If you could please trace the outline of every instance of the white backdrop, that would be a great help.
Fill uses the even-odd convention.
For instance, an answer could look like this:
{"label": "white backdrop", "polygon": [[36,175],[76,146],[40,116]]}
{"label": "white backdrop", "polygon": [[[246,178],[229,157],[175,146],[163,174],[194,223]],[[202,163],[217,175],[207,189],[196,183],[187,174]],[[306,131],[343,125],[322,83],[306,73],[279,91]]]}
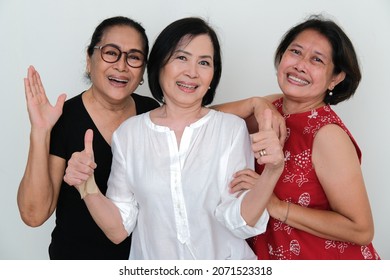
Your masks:
{"label": "white backdrop", "polygon": [[[390,131],[388,106],[390,101],[388,86],[390,79],[390,0],[359,1],[339,0],[297,0],[293,1],[237,0],[144,0],[140,1],[112,0],[99,1],[94,0],[61,1],[41,0],[0,0],[0,85],[1,89],[0,116],[1,139],[0,152],[1,157],[0,166],[0,259],[48,259],[47,249],[54,224],[53,217],[39,228],[31,228],[22,223],[17,209],[16,198],[17,189],[24,170],[28,150],[30,126],[25,103],[23,81],[28,66],[32,63],[40,72],[49,98],[54,103],[59,93],[66,92],[70,98],[88,87],[83,77],[85,66],[85,50],[96,25],[104,18],[117,15],[129,16],[142,23],[146,29],[151,45],[159,32],[169,23],[176,19],[188,16],[201,16],[209,20],[219,34],[223,50],[223,72],[215,103],[230,101],[257,95],[261,96],[279,91],[273,66],[273,53],[282,35],[291,27],[313,13],[323,13],[332,18],[341,25],[354,43],[361,63],[363,79],[354,98],[334,107],[341,116],[358,142],[363,152],[363,170],[373,212],[376,230],[374,244],[383,259],[390,259],[390,246],[387,240],[390,235],[390,224],[388,216],[390,212],[390,188],[387,176],[390,156],[389,145]],[[137,92],[149,96],[148,87],[145,83]]]}

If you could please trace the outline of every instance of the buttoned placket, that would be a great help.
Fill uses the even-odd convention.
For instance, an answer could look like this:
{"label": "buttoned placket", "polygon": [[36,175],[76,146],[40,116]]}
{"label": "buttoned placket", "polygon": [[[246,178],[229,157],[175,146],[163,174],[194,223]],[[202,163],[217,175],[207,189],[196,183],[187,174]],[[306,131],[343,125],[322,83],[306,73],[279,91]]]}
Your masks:
{"label": "buttoned placket", "polygon": [[182,244],[189,243],[190,234],[189,229],[188,220],[185,201],[183,192],[181,176],[182,172],[182,164],[184,163],[190,141],[191,135],[192,130],[187,127],[183,133],[179,149],[176,139],[175,133],[172,131],[170,131],[170,135],[169,148],[171,156],[171,166],[170,170],[171,174],[171,193],[173,205],[175,221],[177,230],[177,238]]}

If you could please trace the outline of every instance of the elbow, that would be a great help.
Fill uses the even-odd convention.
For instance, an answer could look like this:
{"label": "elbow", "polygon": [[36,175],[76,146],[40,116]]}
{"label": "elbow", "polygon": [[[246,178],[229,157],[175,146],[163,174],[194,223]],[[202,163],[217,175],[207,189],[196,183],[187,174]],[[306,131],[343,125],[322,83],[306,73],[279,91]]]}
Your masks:
{"label": "elbow", "polygon": [[371,223],[371,225],[367,225],[363,227],[359,230],[357,230],[355,235],[353,236],[356,237],[352,239],[355,239],[350,241],[361,246],[365,246],[370,244],[373,240],[374,236],[374,227]]}
{"label": "elbow", "polygon": [[115,230],[107,232],[106,233],[107,238],[111,240],[110,241],[117,245],[124,241],[128,236],[129,236],[127,231],[126,231],[124,227],[119,230]]}
{"label": "elbow", "polygon": [[374,230],[372,229],[373,230],[368,230],[359,234],[355,243],[359,245],[364,246],[368,245],[373,241],[374,235]]}
{"label": "elbow", "polygon": [[127,237],[129,235],[125,234],[127,235],[109,235],[107,236],[111,241],[112,242],[117,245],[118,245],[124,241]]}
{"label": "elbow", "polygon": [[49,211],[50,210],[37,209],[36,207],[32,206],[24,206],[18,203],[19,212],[21,219],[27,226],[34,227],[38,227],[45,223],[47,219],[52,215]]}
{"label": "elbow", "polygon": [[43,217],[38,217],[40,216],[36,215],[31,211],[25,212],[21,211],[20,214],[20,216],[22,220],[27,226],[34,227],[38,227],[42,225],[47,219]]}
{"label": "elbow", "polygon": [[21,220],[28,226],[33,227],[38,227],[42,225],[49,219],[51,215],[54,211],[52,211],[47,207],[45,203],[31,203],[25,200],[19,199],[19,197],[18,196],[17,203],[17,204]]}

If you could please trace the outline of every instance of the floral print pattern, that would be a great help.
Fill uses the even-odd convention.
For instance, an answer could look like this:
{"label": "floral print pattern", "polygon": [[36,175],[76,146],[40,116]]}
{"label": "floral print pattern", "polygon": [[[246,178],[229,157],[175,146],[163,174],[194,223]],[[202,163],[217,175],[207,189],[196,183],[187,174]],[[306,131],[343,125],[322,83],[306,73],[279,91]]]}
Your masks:
{"label": "floral print pattern", "polygon": [[[317,132],[327,124],[337,124],[349,135],[355,146],[357,154],[361,159],[361,151],[350,133],[336,113],[327,105],[307,112],[295,114],[282,114],[282,98],[274,103],[286,120],[287,132],[287,138],[284,146],[285,168],[275,188],[275,193],[280,199],[306,207],[329,210],[330,206],[326,196],[317,177],[311,160],[313,143]],[[260,259],[283,259],[287,260],[294,259],[380,259],[372,244],[364,246],[351,243],[324,239],[294,228],[278,220],[270,218],[266,233],[250,239],[249,243]],[[256,170],[261,170],[261,167],[257,166]]]}

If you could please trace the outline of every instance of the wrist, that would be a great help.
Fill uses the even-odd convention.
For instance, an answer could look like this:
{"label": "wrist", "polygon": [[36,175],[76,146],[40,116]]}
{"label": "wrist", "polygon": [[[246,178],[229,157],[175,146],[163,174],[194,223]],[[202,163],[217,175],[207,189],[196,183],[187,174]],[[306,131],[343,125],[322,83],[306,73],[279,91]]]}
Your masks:
{"label": "wrist", "polygon": [[283,216],[278,220],[281,221],[282,223],[286,223],[288,219],[289,215],[291,202],[289,201],[285,202],[287,203],[283,203],[287,206],[282,208],[286,209],[284,211],[284,216]]}
{"label": "wrist", "polygon": [[257,113],[255,112],[260,109],[261,113],[263,111],[263,107],[264,105],[267,101],[262,97],[252,97],[250,98],[251,102],[251,106],[252,114],[253,114]]}
{"label": "wrist", "polygon": [[83,199],[88,195],[93,194],[97,194],[99,191],[99,189],[95,181],[93,173],[84,183],[78,186],[78,190],[82,199]]}

